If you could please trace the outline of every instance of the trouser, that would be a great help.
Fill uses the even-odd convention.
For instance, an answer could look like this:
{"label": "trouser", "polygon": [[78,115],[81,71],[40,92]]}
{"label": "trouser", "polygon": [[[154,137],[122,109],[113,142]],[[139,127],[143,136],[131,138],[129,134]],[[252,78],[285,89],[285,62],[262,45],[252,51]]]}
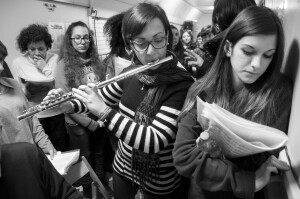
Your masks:
{"label": "trouser", "polygon": [[[107,149],[107,145],[111,145],[110,144],[109,138],[105,128],[99,128],[94,132],[89,131],[88,129],[83,127],[79,125],[71,125],[66,122],[66,126],[69,133],[70,139],[70,145],[71,149],[80,149],[81,156],[85,156],[90,163],[95,172],[100,180],[104,183],[105,173],[104,168],[105,154]],[[82,179],[80,184],[86,189],[90,187],[89,185],[92,181],[88,174]],[[110,160],[110,164],[112,164],[112,160]]]}
{"label": "trouser", "polygon": [[65,119],[64,114],[60,114],[55,116],[44,118],[39,118],[39,120],[43,127],[45,131],[45,132],[49,137],[56,150],[61,151],[65,151],[69,150],[69,137],[66,128],[65,123]]}
{"label": "trouser", "polygon": [[[134,199],[139,189],[139,185],[124,177],[120,175],[114,171],[113,176],[114,199]],[[188,188],[189,186],[188,179],[182,179],[182,182],[180,186],[175,190],[172,193],[164,195],[159,195],[151,193],[145,190],[143,191],[143,195],[142,199],[185,199],[187,198]]]}
{"label": "trouser", "polygon": [[33,144],[25,143],[15,143],[13,144],[6,144],[0,146],[1,159],[0,160],[2,173],[2,177],[0,179],[0,198],[11,199],[37,198],[39,199],[62,198],[78,199],[83,197],[78,191],[66,182],[64,178],[60,175],[52,165],[43,152]]}

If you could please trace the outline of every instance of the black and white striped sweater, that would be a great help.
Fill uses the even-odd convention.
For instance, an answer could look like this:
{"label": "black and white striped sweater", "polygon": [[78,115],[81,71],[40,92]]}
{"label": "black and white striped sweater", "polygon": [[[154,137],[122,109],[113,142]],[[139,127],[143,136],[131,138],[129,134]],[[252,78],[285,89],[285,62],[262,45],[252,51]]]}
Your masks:
{"label": "black and white striped sweater", "polygon": [[[177,117],[183,105],[188,89],[192,82],[188,80],[170,84],[167,87],[161,98],[162,100],[162,105],[151,125],[147,126],[139,125],[133,121],[135,112],[148,90],[147,86],[144,86],[133,76],[107,86],[99,90],[99,93],[107,105],[119,104],[119,112],[112,110],[106,119],[106,126],[110,132],[116,135],[119,139],[119,148],[116,154],[114,162],[114,170],[119,174],[138,183],[137,177],[132,169],[131,164],[132,148],[140,150],[146,153],[158,153],[160,157],[160,164],[158,169],[153,174],[155,180],[146,181],[145,190],[155,194],[163,195],[170,193],[180,185],[180,177],[174,167],[173,162],[172,152],[177,130]],[[80,111],[86,111],[86,108],[80,107]],[[84,105],[76,100],[79,103],[76,105]]]}

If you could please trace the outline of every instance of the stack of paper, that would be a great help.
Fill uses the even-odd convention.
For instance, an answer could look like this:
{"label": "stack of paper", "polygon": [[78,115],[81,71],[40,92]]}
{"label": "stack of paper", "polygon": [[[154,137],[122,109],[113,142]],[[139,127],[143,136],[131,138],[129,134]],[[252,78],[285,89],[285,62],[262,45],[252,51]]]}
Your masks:
{"label": "stack of paper", "polygon": [[200,124],[206,128],[208,127],[208,120],[211,126],[218,128],[212,132],[211,131],[212,136],[217,142],[222,149],[223,152],[226,157],[230,158],[246,156],[263,152],[270,151],[283,147],[287,144],[288,139],[287,135],[283,132],[277,129],[264,125],[259,124],[245,119],[231,113],[215,104],[210,104],[203,101],[198,97],[197,100],[197,119]]}
{"label": "stack of paper", "polygon": [[61,153],[57,153],[54,157],[53,160],[51,160],[50,155],[47,155],[48,158],[53,165],[56,169],[61,175],[65,175],[68,171],[69,168],[78,161],[79,157],[79,150],[73,150],[75,151],[70,151]]}

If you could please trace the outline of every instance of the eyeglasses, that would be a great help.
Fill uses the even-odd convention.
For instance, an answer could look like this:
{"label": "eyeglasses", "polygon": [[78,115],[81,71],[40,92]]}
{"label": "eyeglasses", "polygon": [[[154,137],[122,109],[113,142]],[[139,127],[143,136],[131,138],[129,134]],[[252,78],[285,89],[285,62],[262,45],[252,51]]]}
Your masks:
{"label": "eyeglasses", "polygon": [[87,42],[91,42],[90,41],[91,36],[87,35],[86,35],[82,37],[80,35],[76,35],[72,38],[70,39],[73,39],[76,44],[81,44],[82,40],[84,40],[87,44]]}
{"label": "eyeglasses", "polygon": [[155,38],[152,41],[140,40],[137,39],[133,41],[131,39],[130,42],[132,46],[133,46],[135,50],[139,52],[143,52],[147,50],[150,44],[156,49],[160,49],[165,47],[167,44],[168,37],[166,35],[165,37]]}

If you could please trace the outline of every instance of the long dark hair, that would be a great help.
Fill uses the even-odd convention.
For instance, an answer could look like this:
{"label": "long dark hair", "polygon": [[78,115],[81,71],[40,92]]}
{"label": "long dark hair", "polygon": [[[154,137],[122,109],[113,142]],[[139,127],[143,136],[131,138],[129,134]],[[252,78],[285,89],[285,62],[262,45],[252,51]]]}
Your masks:
{"label": "long dark hair", "polygon": [[103,30],[104,35],[106,36],[109,42],[109,45],[111,49],[110,54],[116,55],[122,57],[126,57],[125,45],[124,41],[122,37],[122,22],[125,12],[121,12],[121,13],[115,15],[109,18],[104,25]]}
{"label": "long dark hair", "polygon": [[167,35],[168,33],[168,43],[167,50],[172,50],[173,37],[169,22],[169,21],[164,10],[158,5],[153,4],[149,3],[140,3],[135,6],[127,11],[123,19],[122,26],[122,35],[125,42],[125,46],[129,49],[130,49],[130,40],[141,33],[147,24],[155,18],[156,18],[160,19],[163,24],[163,25],[165,29]]}
{"label": "long dark hair", "polygon": [[253,0],[215,0],[214,5],[214,9],[212,15],[212,24],[215,25],[217,24],[220,30],[221,31],[225,30],[231,24],[234,19],[238,14],[240,12],[247,7],[256,5],[255,1]]}
{"label": "long dark hair", "polygon": [[[177,45],[175,47],[173,51],[177,57],[179,61],[183,64],[184,64],[184,55],[185,57],[184,52],[185,51],[180,37],[179,35],[179,41]],[[178,29],[173,25],[169,25],[171,26],[171,30],[174,29],[176,29],[178,33],[179,34],[180,34]]]}
{"label": "long dark hair", "polygon": [[[282,84],[280,76],[280,68],[283,62],[284,50],[284,35],[281,22],[275,13],[268,8],[254,6],[245,9],[240,13],[228,29],[222,41],[215,60],[210,71],[202,78],[193,84],[189,90],[187,96],[180,118],[184,116],[193,106],[198,95],[203,92],[214,87],[214,102],[224,108],[238,115],[250,120],[263,124],[270,125],[276,120],[278,107],[276,106],[281,102],[276,102],[276,98],[281,97],[281,94],[289,91]],[[232,66],[229,59],[226,55],[224,48],[227,40],[231,42],[233,47],[240,39],[246,36],[250,36],[253,35],[276,35],[277,37],[276,51],[271,62],[266,70],[254,83],[245,85],[245,87],[238,92],[234,93],[231,74],[232,74]],[[283,96],[287,96],[285,93]]]}
{"label": "long dark hair", "polygon": [[79,85],[76,84],[77,81],[76,81],[79,77],[80,73],[78,72],[82,63],[79,52],[73,47],[71,38],[72,34],[74,28],[79,26],[84,27],[89,31],[90,39],[89,47],[86,53],[87,57],[91,59],[91,67],[94,69],[95,73],[99,76],[100,80],[104,80],[105,78],[105,74],[104,69],[100,60],[94,40],[93,35],[93,33],[84,22],[80,21],[78,21],[69,25],[65,34],[64,40],[60,50],[60,59],[64,61],[65,67],[65,75],[69,87],[71,88],[75,87],[76,89]]}

